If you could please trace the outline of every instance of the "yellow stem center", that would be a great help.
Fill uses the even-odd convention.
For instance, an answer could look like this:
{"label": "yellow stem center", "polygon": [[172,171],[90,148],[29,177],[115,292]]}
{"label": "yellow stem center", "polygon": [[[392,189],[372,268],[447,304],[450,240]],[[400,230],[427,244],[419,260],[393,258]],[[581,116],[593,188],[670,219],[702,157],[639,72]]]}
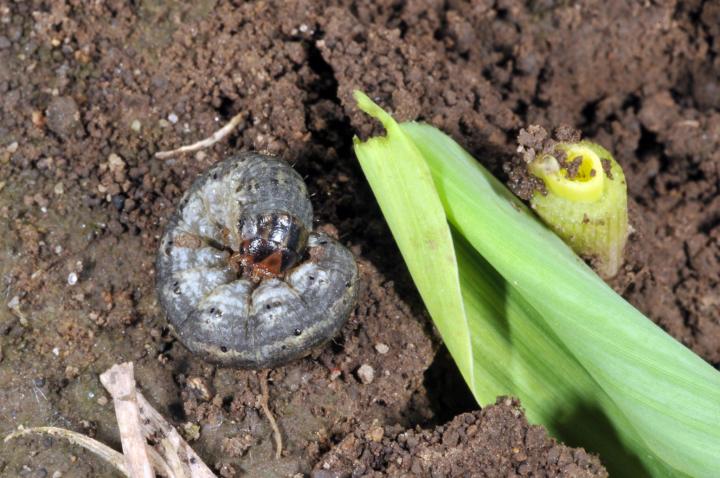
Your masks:
{"label": "yellow stem center", "polygon": [[594,151],[582,144],[560,144],[556,147],[565,153],[565,158],[561,165],[556,157],[550,154],[540,155],[531,165],[531,172],[542,179],[551,193],[569,200],[579,202],[594,202],[602,197],[604,188],[605,175],[600,158]]}

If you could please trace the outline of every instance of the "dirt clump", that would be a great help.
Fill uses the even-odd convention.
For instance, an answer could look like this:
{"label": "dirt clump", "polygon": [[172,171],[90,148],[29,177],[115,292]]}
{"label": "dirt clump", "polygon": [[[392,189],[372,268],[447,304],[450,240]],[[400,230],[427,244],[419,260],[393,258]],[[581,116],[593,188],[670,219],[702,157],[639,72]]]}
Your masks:
{"label": "dirt clump", "polygon": [[588,454],[581,448],[573,449],[557,443],[541,427],[528,425],[517,400],[499,397],[496,404],[475,412],[460,414],[447,424],[431,429],[402,429],[366,423],[346,437],[328,453],[320,459],[311,476],[315,478],[338,478],[354,476],[382,477],[417,476],[479,477],[484,476],[545,476],[583,478],[608,476],[598,457]]}

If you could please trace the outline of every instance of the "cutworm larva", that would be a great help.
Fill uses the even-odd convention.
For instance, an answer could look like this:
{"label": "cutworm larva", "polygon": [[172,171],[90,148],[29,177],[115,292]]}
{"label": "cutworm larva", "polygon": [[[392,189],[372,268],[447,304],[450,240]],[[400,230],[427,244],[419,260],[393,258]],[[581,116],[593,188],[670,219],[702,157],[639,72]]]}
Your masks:
{"label": "cutworm larva", "polygon": [[216,165],[198,179],[187,192],[169,221],[161,241],[157,259],[157,287],[160,303],[174,332],[191,351],[217,363],[248,368],[262,368],[278,366],[305,355],[334,336],[346,321],[355,303],[359,271],[352,253],[332,238],[312,230],[313,211],[303,179],[293,168],[280,159],[256,153],[241,153]]}

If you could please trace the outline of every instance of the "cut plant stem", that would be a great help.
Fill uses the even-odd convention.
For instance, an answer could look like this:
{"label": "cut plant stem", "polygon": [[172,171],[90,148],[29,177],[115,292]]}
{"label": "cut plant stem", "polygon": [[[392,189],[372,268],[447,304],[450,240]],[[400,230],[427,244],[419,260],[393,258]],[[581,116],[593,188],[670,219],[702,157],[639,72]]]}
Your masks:
{"label": "cut plant stem", "polygon": [[546,187],[546,191],[536,191],[530,201],[531,205],[542,219],[579,255],[589,259],[598,273],[607,278],[614,276],[622,264],[624,249],[628,234],[627,200],[626,183],[622,169],[606,149],[589,141],[556,143],[551,151],[536,152],[535,159],[529,163],[529,171],[542,180]]}

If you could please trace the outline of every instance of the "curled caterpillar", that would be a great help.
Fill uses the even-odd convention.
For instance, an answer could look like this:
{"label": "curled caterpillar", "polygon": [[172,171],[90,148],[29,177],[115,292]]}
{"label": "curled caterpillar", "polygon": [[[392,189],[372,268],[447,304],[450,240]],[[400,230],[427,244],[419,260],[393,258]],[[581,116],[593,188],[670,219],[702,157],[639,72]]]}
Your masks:
{"label": "curled caterpillar", "polygon": [[174,332],[189,350],[217,363],[255,369],[278,366],[308,354],[334,336],[346,321],[356,301],[358,270],[352,252],[325,234],[312,232],[313,211],[304,182],[298,173],[283,160],[256,153],[241,153],[216,165],[196,180],[183,197],[175,213],[171,217],[161,240],[156,264],[159,301]]}

